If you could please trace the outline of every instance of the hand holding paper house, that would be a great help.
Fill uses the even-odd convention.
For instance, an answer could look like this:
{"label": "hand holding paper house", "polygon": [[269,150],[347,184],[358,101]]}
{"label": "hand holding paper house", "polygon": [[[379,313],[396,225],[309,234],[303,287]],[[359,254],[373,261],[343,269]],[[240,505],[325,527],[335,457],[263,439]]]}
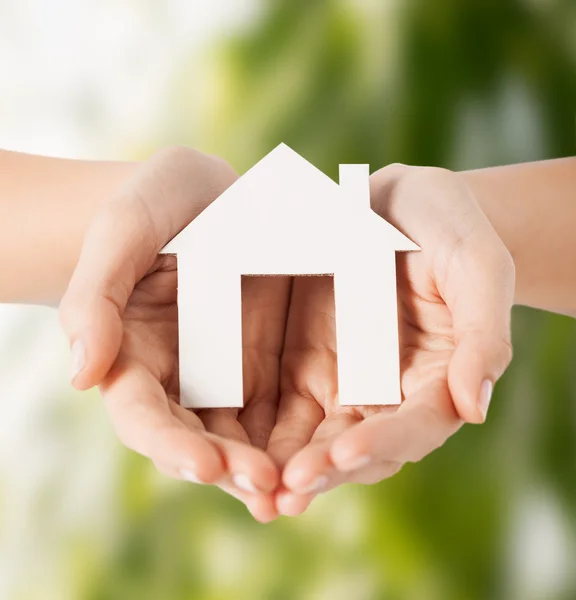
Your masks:
{"label": "hand holding paper house", "polygon": [[220,196],[161,251],[178,255],[179,348],[181,404],[186,407],[241,407],[243,403],[242,365],[241,275],[334,275],[339,400],[342,405],[400,404],[400,390],[395,251],[419,250],[418,246],[370,209],[369,165],[340,165],[340,185],[336,183],[287,146],[281,143]]}

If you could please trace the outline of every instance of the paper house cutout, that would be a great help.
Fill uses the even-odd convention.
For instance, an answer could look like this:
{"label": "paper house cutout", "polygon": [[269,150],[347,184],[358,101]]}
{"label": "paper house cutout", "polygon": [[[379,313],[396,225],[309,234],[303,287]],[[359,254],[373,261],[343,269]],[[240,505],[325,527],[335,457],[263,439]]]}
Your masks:
{"label": "paper house cutout", "polygon": [[345,405],[400,404],[400,387],[395,252],[419,250],[418,246],[370,209],[369,166],[361,164],[341,165],[339,185],[286,145],[282,143],[250,169],[162,249],[162,253],[178,254],[179,352],[180,393],[182,406],[194,408],[243,406],[241,275],[334,275],[339,403]]}

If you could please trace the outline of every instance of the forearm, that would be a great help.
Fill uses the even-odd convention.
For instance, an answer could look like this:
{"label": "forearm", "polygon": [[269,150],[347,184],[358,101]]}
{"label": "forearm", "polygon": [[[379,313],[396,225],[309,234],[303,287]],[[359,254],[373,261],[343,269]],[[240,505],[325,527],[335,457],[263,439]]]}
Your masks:
{"label": "forearm", "polygon": [[576,314],[576,157],[556,160],[464,172],[463,176],[490,220],[513,256],[516,268],[516,303],[568,314]]}
{"label": "forearm", "polygon": [[18,302],[56,304],[64,292],[78,258],[85,229],[99,206],[113,196],[135,167],[133,163],[78,161],[43,157],[0,151],[0,302]]}

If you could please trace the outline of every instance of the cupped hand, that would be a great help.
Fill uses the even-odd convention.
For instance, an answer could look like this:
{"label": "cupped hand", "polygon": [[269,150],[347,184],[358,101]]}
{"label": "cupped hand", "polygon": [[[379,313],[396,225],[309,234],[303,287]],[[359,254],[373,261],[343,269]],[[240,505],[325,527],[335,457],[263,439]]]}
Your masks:
{"label": "cupped hand", "polygon": [[372,208],[419,245],[422,251],[397,254],[398,296],[402,405],[396,406],[339,407],[333,286],[330,278],[299,278],[294,281],[281,368],[281,394],[276,425],[271,434],[268,451],[283,471],[281,488],[276,495],[277,508],[281,514],[296,515],[304,511],[315,495],[346,482],[375,483],[394,474],[407,462],[417,462],[445,442],[464,422],[479,423],[484,422],[493,387],[511,360],[510,317],[514,292],[514,266],[511,256],[459,175],[445,170],[391,165],[371,176]]}
{"label": "cupped hand", "polygon": [[272,493],[279,483],[279,469],[263,450],[275,421],[278,391],[279,363],[282,348],[290,286],[288,278],[248,278],[243,283],[243,338],[245,362],[245,408],[240,412],[236,409],[190,411],[178,405],[177,265],[175,256],[158,255],[159,250],[237,179],[233,170],[222,160],[185,148],[175,148],[161,151],[136,169],[117,197],[106,203],[87,233],[79,261],[59,310],[72,349],[74,386],[81,390],[99,384],[111,420],[123,444],[151,459],[160,471],[176,478],[201,483],[215,483],[245,503],[257,519],[265,521],[276,516]]}

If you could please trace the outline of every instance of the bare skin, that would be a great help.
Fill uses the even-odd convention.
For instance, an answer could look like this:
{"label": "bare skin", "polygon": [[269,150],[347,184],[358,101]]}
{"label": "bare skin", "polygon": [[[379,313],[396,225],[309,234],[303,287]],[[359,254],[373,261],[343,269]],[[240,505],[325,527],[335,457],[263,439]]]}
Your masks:
{"label": "bare skin", "polygon": [[[404,463],[418,461],[435,449],[460,428],[464,421],[479,423],[485,419],[492,386],[511,360],[510,319],[514,288],[514,268],[509,254],[467,188],[449,173],[438,170],[422,171],[393,166],[373,175],[373,208],[421,245],[421,252],[400,254],[397,259],[401,362],[401,388],[404,401],[400,407],[339,407],[337,400],[337,378],[333,286],[328,278],[301,278],[294,283],[282,364],[283,391],[277,421],[268,450],[283,469],[283,489],[276,495],[280,513],[293,515],[301,513],[316,494],[346,482],[371,484],[395,474]],[[426,197],[413,192],[423,187],[428,190]],[[437,214],[436,226],[428,213]]]}
{"label": "bare skin", "polygon": [[260,519],[268,520],[276,515],[272,497],[265,494],[277,489],[280,474],[272,459],[264,450],[266,437],[274,423],[278,389],[279,361],[283,343],[290,281],[282,278],[251,278],[244,283],[244,327],[246,395],[244,410],[205,410],[198,413],[179,407],[177,378],[177,274],[175,257],[157,255],[160,248],[236,180],[236,174],[223,161],[191,150],[179,148],[161,152],[142,165],[124,185],[121,193],[101,210],[87,233],[77,267],[61,304],[61,321],[69,337],[76,366],[73,383],[80,390],[99,384],[109,414],[119,436],[125,445],[150,458],[159,470],[173,477],[197,483],[214,483],[245,502]]}
{"label": "bare skin", "polygon": [[[440,169],[391,165],[371,177],[372,208],[418,244],[422,251],[397,256],[403,405],[396,407],[347,408],[338,406],[332,281],[324,278],[246,278],[243,284],[243,321],[245,408],[193,412],[179,407],[177,385],[176,259],[159,255],[157,251],[236,179],[234,171],[221,160],[182,147],[162,151],[142,164],[69,161],[0,153],[0,222],[9,224],[3,237],[5,263],[2,269],[2,301],[56,303],[70,281],[61,305],[61,318],[73,351],[73,384],[80,390],[99,384],[113,423],[123,443],[149,457],[163,473],[194,482],[215,483],[244,502],[256,518],[266,522],[281,514],[301,514],[316,494],[346,482],[372,483],[394,474],[406,462],[420,460],[458,430],[463,422],[480,423],[486,418],[492,387],[510,361],[510,310],[514,302],[576,315],[573,270],[576,250],[572,240],[576,171],[574,159],[456,174]],[[16,256],[9,253],[19,240],[28,240]]]}

